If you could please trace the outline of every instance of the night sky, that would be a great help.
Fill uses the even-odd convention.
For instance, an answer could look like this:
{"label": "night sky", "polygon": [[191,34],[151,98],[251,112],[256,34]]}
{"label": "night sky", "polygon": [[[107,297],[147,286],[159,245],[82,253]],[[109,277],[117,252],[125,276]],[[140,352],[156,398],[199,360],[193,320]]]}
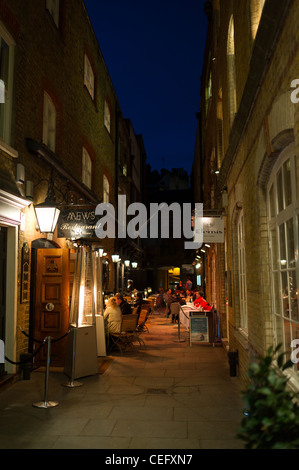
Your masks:
{"label": "night sky", "polygon": [[142,134],[147,156],[147,162],[154,169],[184,167],[190,175],[193,160],[196,134],[196,113],[199,109],[200,97],[200,81],[202,70],[207,24],[207,18],[204,12],[204,0],[84,0],[85,4],[118,98],[124,117],[131,119],[136,134]]}

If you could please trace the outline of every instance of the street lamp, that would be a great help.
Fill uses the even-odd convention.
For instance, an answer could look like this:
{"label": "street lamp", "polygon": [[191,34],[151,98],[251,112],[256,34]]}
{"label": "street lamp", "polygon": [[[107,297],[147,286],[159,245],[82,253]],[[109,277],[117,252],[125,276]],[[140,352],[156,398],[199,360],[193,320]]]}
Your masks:
{"label": "street lamp", "polygon": [[46,198],[44,202],[33,206],[34,208],[38,225],[41,233],[54,233],[60,212],[60,211],[57,207],[53,181],[51,177],[48,183],[48,187],[47,194]]}
{"label": "street lamp", "polygon": [[116,264],[116,288],[117,292],[119,288],[119,266],[118,264],[120,260],[121,260],[119,255],[117,254],[113,254],[111,257],[113,262]]}
{"label": "street lamp", "polygon": [[117,254],[113,254],[111,257],[113,262],[116,263],[120,261],[120,256]]}
{"label": "street lamp", "polygon": [[137,268],[138,264],[137,262],[132,262],[132,266],[135,270]]}

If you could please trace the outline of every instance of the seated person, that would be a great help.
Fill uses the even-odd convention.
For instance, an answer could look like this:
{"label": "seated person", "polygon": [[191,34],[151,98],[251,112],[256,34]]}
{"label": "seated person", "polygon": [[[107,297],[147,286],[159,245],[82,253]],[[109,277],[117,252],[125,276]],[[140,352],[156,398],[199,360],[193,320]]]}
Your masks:
{"label": "seated person", "polygon": [[201,307],[205,310],[210,311],[211,309],[210,305],[208,303],[204,298],[203,296],[203,292],[196,292],[196,296],[194,302],[194,306],[197,307]]}
{"label": "seated person", "polygon": [[132,311],[131,307],[128,302],[124,299],[122,294],[116,294],[116,302],[119,307],[120,307],[122,315],[131,314],[132,312]]}
{"label": "seated person", "polygon": [[137,293],[136,300],[134,304],[134,307],[137,307],[137,315],[139,315],[141,311],[141,307],[144,302],[143,301],[143,297],[141,293]]}
{"label": "seated person", "polygon": [[120,333],[121,327],[122,315],[120,307],[117,305],[115,297],[111,297],[113,298],[108,299],[104,313],[105,329],[106,333]]}

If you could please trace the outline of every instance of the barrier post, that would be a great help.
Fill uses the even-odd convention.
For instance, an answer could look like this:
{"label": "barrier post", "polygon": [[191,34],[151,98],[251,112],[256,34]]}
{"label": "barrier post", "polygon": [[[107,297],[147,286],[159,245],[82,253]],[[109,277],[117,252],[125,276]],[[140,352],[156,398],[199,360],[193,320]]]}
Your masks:
{"label": "barrier post", "polygon": [[180,313],[181,309],[180,307],[178,314],[178,339],[174,341],[177,342],[185,342],[185,339],[181,339],[180,336]]}
{"label": "barrier post", "polygon": [[49,375],[50,362],[51,344],[51,338],[50,336],[46,338],[47,342],[47,360],[46,364],[45,381],[44,396],[44,400],[40,402],[35,403],[32,405],[38,408],[45,408],[43,409],[55,407],[60,403],[53,401],[48,401],[48,395]]}

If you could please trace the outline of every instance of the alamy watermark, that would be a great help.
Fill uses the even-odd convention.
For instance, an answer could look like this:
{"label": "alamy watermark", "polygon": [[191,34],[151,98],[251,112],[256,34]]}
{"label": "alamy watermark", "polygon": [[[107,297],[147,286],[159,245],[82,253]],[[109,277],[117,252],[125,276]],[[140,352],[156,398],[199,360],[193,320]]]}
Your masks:
{"label": "alamy watermark", "polygon": [[296,89],[291,93],[291,102],[294,104],[298,104],[299,102],[299,79],[294,79],[291,83],[291,88],[292,88]]}
{"label": "alamy watermark", "polygon": [[[150,203],[149,209],[142,203],[138,202],[130,204],[127,208],[125,195],[118,195],[118,204],[117,217],[114,207],[111,203],[102,203],[98,204],[95,211],[95,215],[101,217],[96,224],[95,231],[97,237],[101,239],[106,238],[116,238],[116,236],[121,239],[128,238],[135,239],[139,237],[142,239],[148,238],[152,239],[163,238],[170,239],[170,227],[172,227],[172,234],[173,238],[178,239],[182,238],[182,231],[184,238],[191,241],[185,241],[184,245],[185,249],[197,249],[201,247],[203,243],[203,204],[196,203],[193,210],[191,203],[173,203],[169,205],[166,203]],[[127,223],[127,215],[130,219]]]}

